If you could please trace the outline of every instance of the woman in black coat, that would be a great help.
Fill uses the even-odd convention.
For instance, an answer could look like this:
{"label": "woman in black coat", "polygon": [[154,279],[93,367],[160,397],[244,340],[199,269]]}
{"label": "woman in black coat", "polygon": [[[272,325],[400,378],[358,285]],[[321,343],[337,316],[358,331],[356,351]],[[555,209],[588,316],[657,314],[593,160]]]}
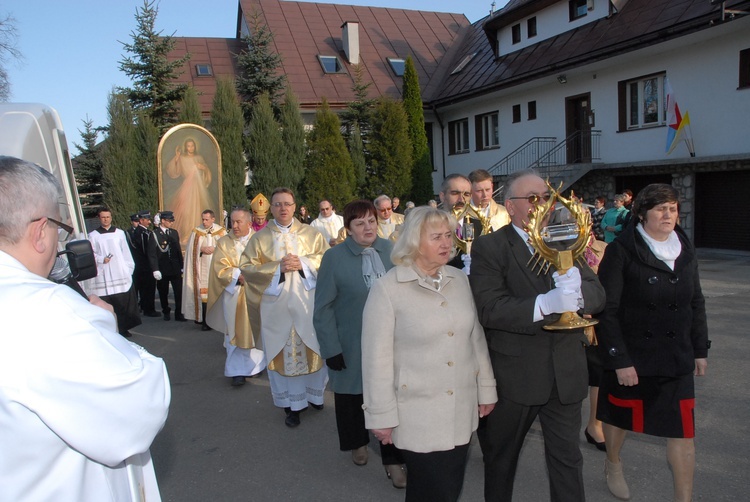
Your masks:
{"label": "woman in black coat", "polygon": [[678,191],[669,185],[653,183],[640,192],[634,204],[634,224],[628,225],[617,239],[608,246],[599,269],[599,278],[606,291],[607,301],[597,329],[600,352],[605,369],[600,388],[597,418],[603,422],[607,454],[605,473],[609,489],[616,497],[626,500],[630,497],[619,456],[628,430],[667,438],[667,458],[673,473],[676,501],[691,501],[694,469],[694,376],[705,375],[709,345],[704,301],[698,275],[698,265],[694,249],[682,229],[678,225]]}

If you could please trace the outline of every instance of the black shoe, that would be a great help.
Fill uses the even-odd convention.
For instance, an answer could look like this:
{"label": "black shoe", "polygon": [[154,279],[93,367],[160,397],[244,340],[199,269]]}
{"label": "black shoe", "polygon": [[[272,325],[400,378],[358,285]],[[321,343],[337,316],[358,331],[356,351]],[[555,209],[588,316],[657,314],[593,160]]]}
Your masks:
{"label": "black shoe", "polygon": [[213,329],[206,324],[202,324],[201,331],[210,331]]}
{"label": "black shoe", "polygon": [[311,403],[310,404],[315,410],[319,410],[319,411],[324,409],[324,404],[319,404],[321,405]]}
{"label": "black shoe", "polygon": [[231,386],[236,387],[242,386],[246,384],[245,377],[243,376],[234,376],[236,377],[232,377],[232,379]]}
{"label": "black shoe", "polygon": [[122,337],[128,338],[132,337],[132,335],[129,331],[125,331],[125,332],[120,333]]}
{"label": "black shoe", "polygon": [[160,317],[160,314],[155,311],[150,311],[152,312],[147,312],[143,314],[146,317]]}
{"label": "black shoe", "polygon": [[293,411],[289,408],[285,408],[286,416],[285,425],[291,428],[298,427],[296,426],[300,425],[299,411]]}
{"label": "black shoe", "polygon": [[204,324],[201,321],[195,320],[194,319],[194,324],[199,325]]}
{"label": "black shoe", "polygon": [[589,434],[587,429],[584,429],[584,434],[586,438],[587,442],[595,446],[598,450],[606,452],[606,446],[605,442],[598,442]]}
{"label": "black shoe", "polygon": [[163,314],[163,318],[165,321],[169,321],[171,319],[170,312],[169,314],[168,312]]}
{"label": "black shoe", "polygon": [[175,321],[182,322],[186,322],[187,320],[184,316],[180,314],[181,315],[175,315]]}

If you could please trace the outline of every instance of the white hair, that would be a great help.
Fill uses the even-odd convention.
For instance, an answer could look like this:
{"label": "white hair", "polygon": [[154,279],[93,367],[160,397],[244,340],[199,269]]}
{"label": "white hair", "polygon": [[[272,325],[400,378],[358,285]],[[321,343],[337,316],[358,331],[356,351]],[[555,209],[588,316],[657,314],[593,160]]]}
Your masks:
{"label": "white hair", "polygon": [[38,218],[54,216],[59,212],[57,205],[62,191],[58,182],[52,174],[36,164],[13,157],[5,156],[0,156],[0,213],[2,217],[0,221],[0,245],[14,245],[21,240],[29,223]]}

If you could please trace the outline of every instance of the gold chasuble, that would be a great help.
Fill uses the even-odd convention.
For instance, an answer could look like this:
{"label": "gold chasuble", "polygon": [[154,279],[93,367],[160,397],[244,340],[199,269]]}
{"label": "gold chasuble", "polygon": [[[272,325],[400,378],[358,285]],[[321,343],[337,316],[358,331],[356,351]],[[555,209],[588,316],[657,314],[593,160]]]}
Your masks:
{"label": "gold chasuble", "polygon": [[[264,228],[252,236],[242,256],[241,270],[248,286],[249,314],[253,332],[261,333],[268,369],[288,377],[301,376],[319,371],[324,365],[312,321],[316,276],[323,254],[329,247],[323,235],[317,230],[294,219],[288,232],[284,232],[272,221]],[[298,256],[304,267],[302,271],[280,273],[280,259],[290,253]]]}
{"label": "gold chasuble", "polygon": [[207,313],[207,323],[213,328],[231,336],[231,344],[239,348],[247,349],[260,348],[259,337],[259,331],[253,331],[250,321],[247,299],[248,284],[242,286],[236,285],[233,292],[226,290],[235,280],[234,271],[239,269],[240,265],[241,253],[249,239],[238,239],[231,233],[218,240],[213,256],[209,281],[209,287]]}

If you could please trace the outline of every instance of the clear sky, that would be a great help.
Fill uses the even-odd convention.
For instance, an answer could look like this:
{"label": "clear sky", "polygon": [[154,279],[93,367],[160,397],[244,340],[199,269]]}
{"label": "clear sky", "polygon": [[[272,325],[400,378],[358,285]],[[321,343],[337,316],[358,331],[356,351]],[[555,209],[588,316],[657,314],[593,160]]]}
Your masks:
{"label": "clear sky", "polygon": [[[139,0],[0,0],[0,16],[10,14],[15,18],[19,35],[18,46],[24,58],[21,63],[11,62],[7,68],[11,81],[11,102],[39,102],[58,109],[73,155],[78,152],[73,143],[81,143],[79,132],[87,115],[96,127],[107,125],[106,105],[109,92],[116,86],[130,86],[130,81],[117,67],[125,52],[120,42],[130,42],[135,25],[135,10],[144,3]],[[192,37],[232,37],[235,33],[239,0],[161,0],[158,4],[157,29],[168,35]],[[489,14],[491,0],[471,0],[467,2],[444,0],[327,0],[322,2],[462,13],[472,22]],[[508,0],[497,0],[497,9],[506,4]]]}

